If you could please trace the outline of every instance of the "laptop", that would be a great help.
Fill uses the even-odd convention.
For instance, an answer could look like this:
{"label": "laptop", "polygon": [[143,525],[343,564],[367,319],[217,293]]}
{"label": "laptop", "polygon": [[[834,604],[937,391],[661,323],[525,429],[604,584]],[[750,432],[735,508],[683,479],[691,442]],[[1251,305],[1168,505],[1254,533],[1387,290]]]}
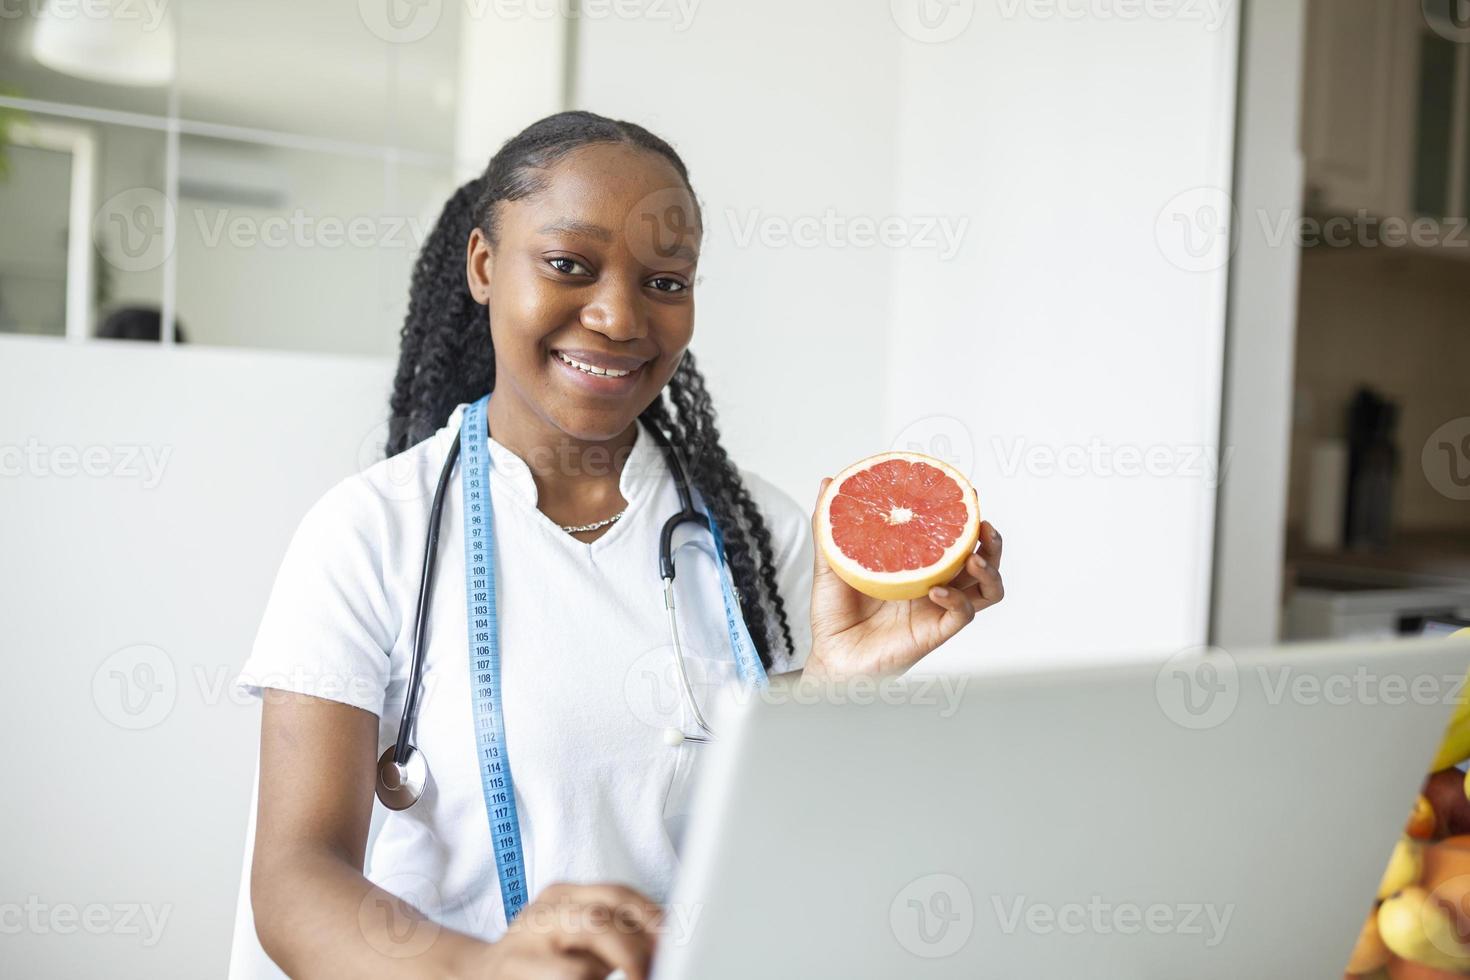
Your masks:
{"label": "laptop", "polygon": [[694,802],[694,817],[655,965],[655,979],[746,980],[751,977],[916,978],[1340,976],[1470,666],[1470,640],[1417,638],[1358,644],[1286,646],[1249,653],[1185,651],[1165,663],[1058,672],[869,682],[818,701],[781,685],[726,712]]}

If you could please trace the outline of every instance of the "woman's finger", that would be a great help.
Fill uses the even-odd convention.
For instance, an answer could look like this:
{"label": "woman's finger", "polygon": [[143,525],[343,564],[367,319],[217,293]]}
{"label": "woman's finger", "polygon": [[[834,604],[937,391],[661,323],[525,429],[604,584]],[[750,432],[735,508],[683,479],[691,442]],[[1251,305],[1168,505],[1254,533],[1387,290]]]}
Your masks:
{"label": "woman's finger", "polygon": [[979,552],[993,568],[998,569],[1001,562],[1003,543],[1000,533],[989,521],[982,521],[980,528],[980,543]]}
{"label": "woman's finger", "polygon": [[[969,557],[959,573],[947,586],[968,591],[973,595],[977,595],[971,587],[977,584],[982,569],[987,565],[998,570],[1002,546],[1001,535],[989,522],[982,522],[976,549]],[[977,563],[977,556],[983,560]]]}
{"label": "woman's finger", "polygon": [[977,582],[979,573],[985,566],[977,560],[980,556],[978,550],[969,555],[961,569],[954,579],[944,585],[951,588],[969,591]]}
{"label": "woman's finger", "polygon": [[558,934],[555,938],[556,948],[561,952],[589,954],[605,964],[607,972],[622,970],[629,980],[646,980],[650,967],[654,950],[654,938],[650,933],[636,927],[630,927],[614,907],[595,905],[583,907],[580,911],[584,924],[578,929]]}
{"label": "woman's finger", "polygon": [[998,568],[982,554],[978,552],[967,561],[966,566],[973,576],[975,583],[973,587],[967,590],[977,601],[985,606],[992,605],[1004,599],[1004,583]]}
{"label": "woman's finger", "polygon": [[929,590],[929,598],[944,610],[939,620],[939,629],[944,638],[948,639],[973,620],[976,613],[975,605],[964,591],[947,587],[934,587]]}

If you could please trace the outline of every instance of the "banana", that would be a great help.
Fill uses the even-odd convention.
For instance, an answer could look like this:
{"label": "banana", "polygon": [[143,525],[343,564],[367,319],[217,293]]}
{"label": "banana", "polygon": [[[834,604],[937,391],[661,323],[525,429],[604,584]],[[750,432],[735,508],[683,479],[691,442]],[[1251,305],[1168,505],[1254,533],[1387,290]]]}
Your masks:
{"label": "banana", "polygon": [[1404,837],[1399,840],[1395,846],[1378,888],[1377,899],[1385,899],[1404,888],[1418,882],[1423,870],[1423,854],[1422,845],[1410,838]]}
{"label": "banana", "polygon": [[[1437,754],[1428,771],[1434,772],[1454,766],[1470,757],[1470,702],[1462,688],[1459,700],[1446,730]],[[1470,628],[1457,631],[1451,637],[1470,637]],[[1467,675],[1467,686],[1470,686],[1470,675]]]}

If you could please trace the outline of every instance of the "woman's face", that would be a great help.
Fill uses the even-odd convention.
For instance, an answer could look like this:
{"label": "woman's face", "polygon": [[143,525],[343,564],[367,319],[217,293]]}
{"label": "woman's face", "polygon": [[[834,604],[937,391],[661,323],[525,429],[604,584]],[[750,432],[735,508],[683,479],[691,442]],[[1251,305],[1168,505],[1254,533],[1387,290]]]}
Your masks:
{"label": "woman's face", "polygon": [[617,437],[654,401],[672,375],[692,337],[694,318],[693,288],[700,240],[695,203],[674,168],[658,154],[625,144],[596,144],[573,151],[548,169],[543,191],[499,206],[498,242],[492,247],[477,229],[470,239],[467,271],[471,293],[487,306],[496,362],[496,384],[563,433],[579,440],[604,441]]}

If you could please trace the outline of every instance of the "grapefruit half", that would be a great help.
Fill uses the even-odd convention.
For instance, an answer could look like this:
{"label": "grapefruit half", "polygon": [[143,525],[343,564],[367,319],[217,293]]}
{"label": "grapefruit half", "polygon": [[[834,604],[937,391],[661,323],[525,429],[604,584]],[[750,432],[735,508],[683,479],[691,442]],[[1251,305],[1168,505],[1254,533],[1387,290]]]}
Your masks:
{"label": "grapefruit half", "polygon": [[833,572],[863,594],[887,601],[922,598],[932,586],[946,584],[958,575],[978,541],[980,520],[977,494],[967,479],[952,467],[930,456],[907,452],[890,452],[871,456],[846,468],[830,482],[818,505],[818,541]]}

